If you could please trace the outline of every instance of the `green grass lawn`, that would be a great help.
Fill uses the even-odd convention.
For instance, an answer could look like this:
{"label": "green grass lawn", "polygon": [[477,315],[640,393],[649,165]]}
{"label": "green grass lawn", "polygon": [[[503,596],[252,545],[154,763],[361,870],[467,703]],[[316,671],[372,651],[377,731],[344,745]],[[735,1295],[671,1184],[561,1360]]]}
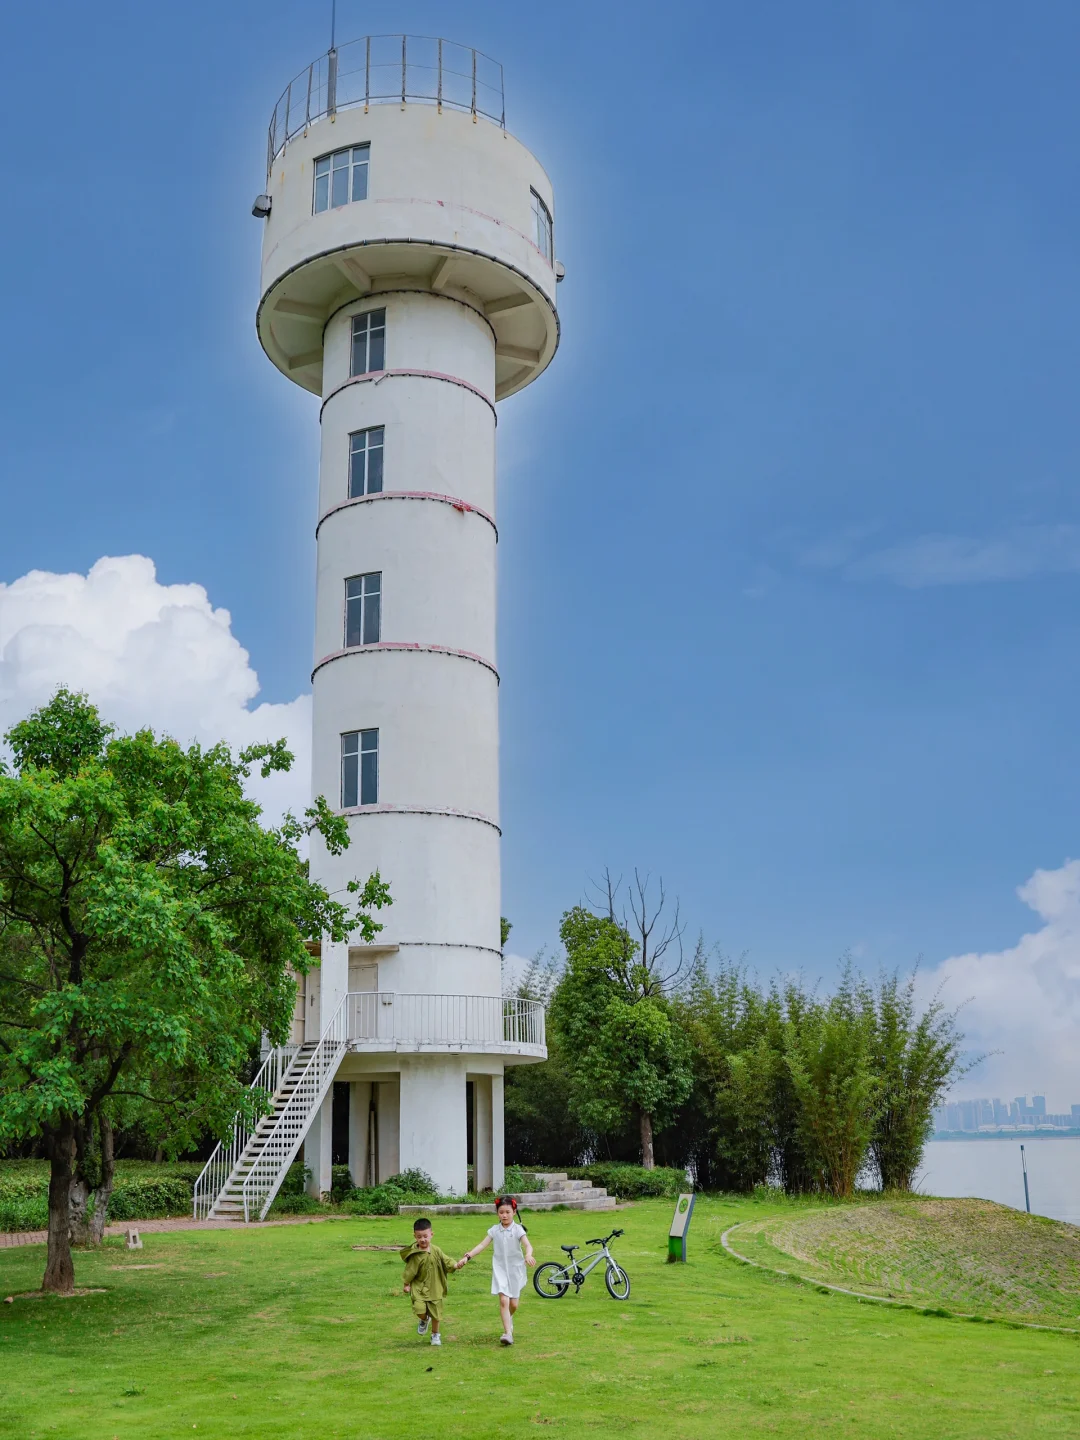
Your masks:
{"label": "green grass lawn", "polygon": [[[179,1436],[389,1440],[407,1436],[505,1440],[548,1426],[569,1436],[712,1437],[720,1435],[961,1437],[1080,1436],[1080,1345],[1075,1337],[936,1317],[820,1292],[739,1264],[721,1251],[721,1231],[740,1220],[809,1213],[807,1208],[778,1202],[700,1199],[690,1232],[690,1264],[664,1264],[671,1202],[647,1201],[610,1216],[557,1212],[525,1216],[540,1261],[614,1223],[627,1231],[613,1246],[633,1280],[629,1302],[613,1302],[595,1271],[580,1297],[546,1302],[530,1291],[519,1312],[516,1347],[503,1352],[486,1254],[453,1281],[441,1351],[417,1340],[396,1255],[351,1248],[406,1240],[410,1226],[403,1219],[345,1219],[264,1230],[147,1235],[143,1252],[128,1252],[116,1242],[77,1260],[77,1284],[104,1291],[68,1300],[22,1299],[0,1307],[0,1436],[101,1440]],[[0,1295],[30,1290],[39,1284],[45,1251],[26,1247],[0,1252]],[[456,1255],[483,1236],[484,1217],[436,1218],[436,1241]]]}

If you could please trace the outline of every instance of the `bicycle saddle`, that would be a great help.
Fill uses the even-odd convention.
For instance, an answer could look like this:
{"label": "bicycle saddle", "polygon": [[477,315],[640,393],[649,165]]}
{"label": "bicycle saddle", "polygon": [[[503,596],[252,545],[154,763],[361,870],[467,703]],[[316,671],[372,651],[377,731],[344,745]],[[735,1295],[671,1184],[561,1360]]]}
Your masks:
{"label": "bicycle saddle", "polygon": [[580,1246],[572,1245],[564,1245],[560,1247],[569,1255],[572,1255],[573,1253]]}

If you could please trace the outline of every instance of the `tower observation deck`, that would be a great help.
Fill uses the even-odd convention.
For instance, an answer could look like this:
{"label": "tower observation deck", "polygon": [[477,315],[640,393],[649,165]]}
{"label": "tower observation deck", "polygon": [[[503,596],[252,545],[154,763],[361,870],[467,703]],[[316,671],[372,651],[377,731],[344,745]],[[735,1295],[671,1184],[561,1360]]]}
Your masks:
{"label": "tower observation deck", "polygon": [[323,1080],[310,1088],[308,1114],[294,1117],[292,1151],[303,1141],[314,1190],[329,1190],[335,1080],[349,1083],[350,1166],[358,1185],[418,1165],[447,1192],[464,1192],[470,1128],[477,1187],[502,1184],[503,1067],[545,1057],[542,1007],[501,998],[499,764],[496,626],[496,403],[528,385],[551,361],[559,340],[551,183],[535,157],[506,131],[501,67],[477,52],[441,40],[385,35],[343,44],[301,72],[276,105],[268,136],[268,173],[254,212],[265,220],[257,332],[266,354],[287,378],[318,397],[321,426],[313,696],[313,788],[349,819],[351,847],[339,858],[312,843],[312,872],[332,893],[378,869],[394,899],[376,947],[322,945],[321,962],[305,982],[293,1038],[301,1055],[322,1043]]}

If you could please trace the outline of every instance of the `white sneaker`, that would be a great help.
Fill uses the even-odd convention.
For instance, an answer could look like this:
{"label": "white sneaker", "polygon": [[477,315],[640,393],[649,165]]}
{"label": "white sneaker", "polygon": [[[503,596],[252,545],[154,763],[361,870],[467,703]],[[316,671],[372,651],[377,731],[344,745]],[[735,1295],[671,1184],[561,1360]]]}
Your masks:
{"label": "white sneaker", "polygon": [[431,1344],[434,1346],[441,1346],[441,1335],[437,1333],[433,1333],[431,1339]]}
{"label": "white sneaker", "polygon": [[417,1328],[417,1333],[419,1336],[423,1336],[427,1333],[429,1321],[428,1318],[425,1318],[419,1322]]}
{"label": "white sneaker", "polygon": [[505,1346],[513,1345],[514,1339],[512,1331],[508,1331],[500,1337],[500,1343]]}

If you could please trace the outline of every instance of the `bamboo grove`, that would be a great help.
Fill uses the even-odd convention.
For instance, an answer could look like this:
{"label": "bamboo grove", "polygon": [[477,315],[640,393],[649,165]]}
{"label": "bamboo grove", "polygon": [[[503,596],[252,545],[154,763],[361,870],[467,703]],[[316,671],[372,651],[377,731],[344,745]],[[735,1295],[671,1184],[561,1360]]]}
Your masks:
{"label": "bamboo grove", "polygon": [[763,1185],[842,1198],[853,1194],[858,1183],[905,1191],[915,1186],[935,1107],[965,1068],[956,1016],[933,997],[921,1001],[917,974],[884,973],[871,982],[846,963],[831,991],[793,974],[762,982],[745,967],[708,954],[701,940],[686,967],[668,962],[680,937],[678,916],[659,939],[639,884],[628,918],[617,914],[611,885],[601,913],[579,906],[564,915],[561,931],[565,963],[534,961],[513,989],[547,1000],[549,1059],[542,1065],[507,1071],[507,1158],[523,1165],[577,1164],[607,1159],[690,1167],[699,1188],[746,1192]]}

